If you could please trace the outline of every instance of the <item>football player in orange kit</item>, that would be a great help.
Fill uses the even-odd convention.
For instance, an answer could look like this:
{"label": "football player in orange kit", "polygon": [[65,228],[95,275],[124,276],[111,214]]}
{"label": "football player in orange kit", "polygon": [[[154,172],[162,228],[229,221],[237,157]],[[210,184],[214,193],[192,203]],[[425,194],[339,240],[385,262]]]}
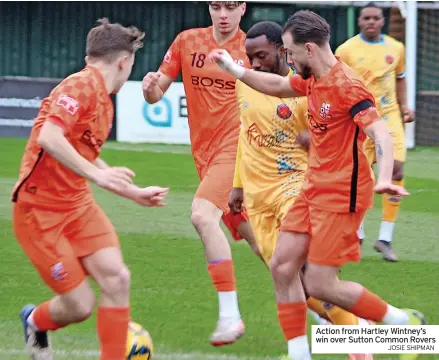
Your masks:
{"label": "football player in orange kit", "polygon": [[[270,265],[275,287],[279,321],[288,343],[288,359],[299,360],[311,360],[311,355],[306,330],[306,307],[305,295],[299,275],[300,270],[306,262],[304,281],[309,295],[338,306],[362,318],[391,325],[421,325],[424,320],[421,313],[408,309],[399,309],[392,306],[359,284],[338,279],[339,269],[348,262],[360,260],[360,246],[357,231],[367,209],[372,206],[374,193],[404,196],[409,195],[404,188],[392,183],[393,158],[391,138],[375,107],[375,99],[352,69],[333,55],[329,42],[330,34],[329,24],[320,16],[310,10],[302,10],[295,13],[285,25],[282,38],[289,62],[298,73],[287,77],[242,68],[237,65],[225,49],[217,49],[209,54],[209,60],[218,63],[223,70],[259,92],[278,97],[308,96],[310,146],[307,171],[303,188],[281,225],[281,233]],[[374,140],[380,177],[375,185],[372,172],[362,146],[367,135]],[[416,359],[416,354],[405,354],[404,359]]]}
{"label": "football player in orange kit", "polygon": [[91,315],[95,306],[95,296],[87,277],[93,278],[101,290],[97,316],[97,332],[101,348],[101,360],[125,360],[128,325],[130,320],[129,295],[130,273],[123,260],[117,235],[109,219],[95,201],[87,181],[91,181],[99,186],[144,206],[162,206],[168,189],[157,187],[140,188],[132,183],[133,171],[122,167],[111,167],[98,157],[111,129],[114,110],[109,94],[118,92],[130,75],[136,52],[143,44],[144,34],[134,27],[126,28],[119,24],[110,24],[107,19],[102,19],[99,25],[90,31],[87,38],[87,65],[83,70],[64,79],[43,101],[29,138],[21,164],[19,178],[12,195],[14,232],[24,251],[38,271],[41,277],[57,296],[39,306],[27,305],[21,311],[25,340],[32,360],[51,360],[53,355],[48,333],[85,320]]}
{"label": "football player in orange kit", "polygon": [[[280,227],[284,218],[296,200],[304,183],[308,157],[307,150],[309,146],[307,97],[278,98],[258,92],[239,81],[235,83],[241,123],[241,127],[234,179],[234,187],[230,195],[229,206],[234,213],[241,211],[244,200],[255,239],[265,263],[269,266],[278,241]],[[253,25],[248,31],[246,37],[246,45],[247,55],[254,70],[286,76],[292,75],[293,71],[288,65],[287,60],[283,53],[282,27],[275,22],[263,21]],[[324,317],[336,325],[366,325],[369,323],[340,308],[307,296],[308,311],[321,325]],[[373,360],[372,354],[349,354],[349,360]]]}
{"label": "football player in orange kit", "polygon": [[210,341],[212,345],[218,346],[232,343],[244,334],[245,329],[239,310],[235,276],[230,246],[226,237],[220,226],[221,217],[237,241],[243,236],[253,248],[257,249],[250,226],[244,212],[233,216],[228,207],[228,199],[233,183],[234,170],[239,132],[239,118],[235,92],[235,79],[207,60],[208,53],[219,46],[226,48],[239,66],[249,67],[245,49],[245,33],[238,27],[246,8],[246,3],[233,1],[219,2],[209,2],[209,9],[213,25],[206,28],[197,28],[184,31],[177,36],[167,52],[158,72],[149,72],[143,80],[143,91],[145,99],[148,103],[154,103],[159,101],[172,83],[181,72],[186,95],[192,152],[201,182],[193,199],[191,220],[204,245],[206,258],[211,279],[218,293],[219,301],[219,321]]}

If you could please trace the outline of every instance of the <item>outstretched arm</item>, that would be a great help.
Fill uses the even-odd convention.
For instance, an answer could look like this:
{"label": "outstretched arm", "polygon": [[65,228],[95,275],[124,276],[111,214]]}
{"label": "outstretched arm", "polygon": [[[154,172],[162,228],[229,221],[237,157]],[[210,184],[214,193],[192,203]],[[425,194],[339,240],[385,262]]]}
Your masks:
{"label": "outstretched arm", "polygon": [[92,163],[80,155],[70,143],[65,136],[63,128],[49,120],[42,127],[38,139],[38,144],[49,154],[60,163],[79,175],[118,195],[134,201],[144,206],[161,206],[164,199],[167,194],[168,189],[157,187],[151,187],[142,189],[132,183],[132,178],[135,174],[132,170],[122,167],[110,167],[102,160],[98,158]]}
{"label": "outstretched arm", "polygon": [[240,80],[252,88],[262,93],[273,96],[282,98],[289,97],[297,97],[302,95],[296,93],[291,87],[290,82],[288,77],[283,77],[279,75],[275,74],[260,72],[252,70],[240,68],[244,70],[243,74]]}
{"label": "outstretched arm", "polygon": [[97,168],[101,169],[105,169],[110,167],[105,161],[98,157],[93,163]]}
{"label": "outstretched arm", "polygon": [[387,129],[385,122],[380,117],[376,109],[370,100],[363,100],[357,104],[351,109],[351,113],[354,120],[375,143],[376,155],[379,173],[378,180],[375,187],[375,192],[381,194],[386,193],[392,195],[406,196],[408,193],[403,187],[392,184],[392,176],[394,163],[392,139]]}
{"label": "outstretched arm", "polygon": [[[44,150],[60,163],[79,175],[95,183],[99,181],[100,167],[96,164],[91,163],[79,154],[66,138],[64,134],[64,130],[59,126],[51,121],[46,121],[42,127],[38,139],[38,143],[41,147]],[[127,184],[131,181],[131,178],[128,174],[124,179]]]}
{"label": "outstretched arm", "polygon": [[249,86],[255,90],[268,95],[279,97],[296,97],[306,95],[298,93],[292,88],[289,77],[283,77],[279,75],[267,73],[246,69],[235,63],[231,56],[224,50],[213,50],[208,56],[211,61],[215,62],[225,71]]}
{"label": "outstretched arm", "polygon": [[363,130],[374,142],[375,146],[379,177],[377,183],[385,183],[387,184],[392,183],[392,177],[394,161],[393,158],[393,150],[392,139],[389,133],[383,120],[379,120],[374,122]]}

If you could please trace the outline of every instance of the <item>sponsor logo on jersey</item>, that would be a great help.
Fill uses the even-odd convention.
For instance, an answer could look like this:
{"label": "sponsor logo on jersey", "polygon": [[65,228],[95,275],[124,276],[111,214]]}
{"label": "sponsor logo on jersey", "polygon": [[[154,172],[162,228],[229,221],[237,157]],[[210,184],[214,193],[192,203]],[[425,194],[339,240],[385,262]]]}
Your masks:
{"label": "sponsor logo on jersey", "polygon": [[292,113],[291,109],[285,104],[281,104],[277,106],[276,112],[277,114],[280,118],[285,120],[291,117]]}
{"label": "sponsor logo on jersey", "polygon": [[321,107],[320,110],[319,114],[321,118],[325,119],[330,116],[330,114],[331,104],[324,102]]}
{"label": "sponsor logo on jersey", "polygon": [[247,132],[247,139],[250,145],[253,143],[260,147],[268,147],[270,148],[274,146],[278,146],[288,138],[287,134],[283,130],[274,132],[276,134],[264,134],[260,128],[259,128],[255,122],[248,127]]}
{"label": "sponsor logo on jersey", "polygon": [[86,130],[82,135],[80,141],[91,148],[95,149],[98,153],[100,150],[104,142],[104,141],[101,140],[96,138],[96,137],[91,130]]}
{"label": "sponsor logo on jersey", "polygon": [[328,124],[322,124],[316,121],[313,116],[309,113],[308,114],[308,118],[309,128],[311,132],[316,133],[316,134],[320,132],[320,133],[324,132],[328,130]]}
{"label": "sponsor logo on jersey", "polygon": [[172,54],[171,50],[168,50],[165,55],[163,60],[165,60],[163,61],[169,64],[171,60]]}
{"label": "sponsor logo on jersey", "polygon": [[214,79],[210,77],[203,77],[195,75],[191,75],[192,84],[196,86],[201,86],[205,88],[212,88],[230,90],[234,90],[235,88],[235,81],[230,80],[228,81],[221,79]]}
{"label": "sponsor logo on jersey", "polygon": [[77,112],[79,108],[79,102],[74,99],[68,96],[63,94],[57,99],[56,104],[57,105],[63,108],[71,115],[75,115]]}
{"label": "sponsor logo on jersey", "polygon": [[391,55],[386,55],[385,57],[385,61],[389,64],[393,64],[393,63],[395,60],[393,56]]}

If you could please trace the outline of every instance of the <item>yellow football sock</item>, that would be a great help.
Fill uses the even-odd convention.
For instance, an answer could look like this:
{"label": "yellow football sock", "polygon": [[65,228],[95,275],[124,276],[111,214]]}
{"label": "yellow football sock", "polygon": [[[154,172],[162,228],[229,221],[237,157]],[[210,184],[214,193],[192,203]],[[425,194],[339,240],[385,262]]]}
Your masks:
{"label": "yellow football sock", "polygon": [[[394,196],[386,194],[383,194],[382,199],[382,221],[390,222],[394,223],[396,221],[398,214],[400,206],[401,198],[398,196]],[[404,184],[404,180],[400,180],[402,181],[392,181],[392,183],[396,185],[403,186]]]}
{"label": "yellow football sock", "polygon": [[307,305],[309,309],[310,309],[319,315],[319,316],[327,318],[326,315],[326,310],[325,310],[321,301],[312,297],[309,297],[307,301]]}
{"label": "yellow football sock", "polygon": [[358,325],[359,323],[358,317],[347,311],[340,308],[336,306],[330,306],[326,311],[326,313],[331,322],[335,325]]}

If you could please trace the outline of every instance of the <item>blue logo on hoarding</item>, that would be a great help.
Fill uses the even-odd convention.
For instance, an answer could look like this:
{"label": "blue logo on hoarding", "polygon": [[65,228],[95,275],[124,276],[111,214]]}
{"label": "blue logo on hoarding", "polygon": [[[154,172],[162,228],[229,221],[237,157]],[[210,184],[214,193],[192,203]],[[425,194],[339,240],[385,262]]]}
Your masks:
{"label": "blue logo on hoarding", "polygon": [[142,113],[144,118],[147,122],[153,126],[158,127],[172,127],[172,105],[169,99],[163,97],[160,101],[154,104],[148,104],[146,101],[144,104]]}

